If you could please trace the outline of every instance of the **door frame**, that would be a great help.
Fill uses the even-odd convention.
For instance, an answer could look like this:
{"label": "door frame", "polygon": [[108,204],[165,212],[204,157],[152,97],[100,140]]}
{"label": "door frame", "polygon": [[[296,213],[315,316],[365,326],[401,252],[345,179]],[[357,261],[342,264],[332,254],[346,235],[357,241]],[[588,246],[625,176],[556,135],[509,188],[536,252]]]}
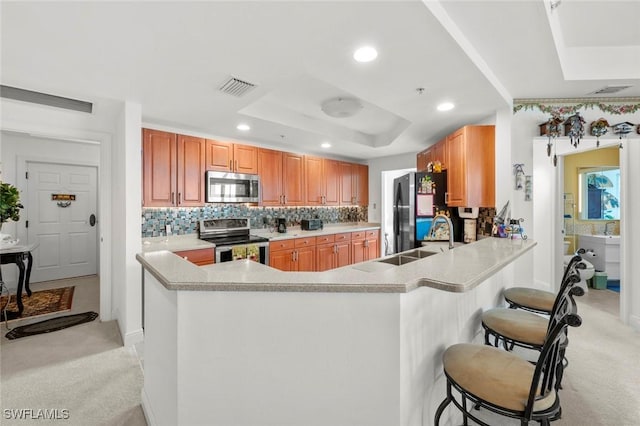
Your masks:
{"label": "door frame", "polygon": [[[99,252],[100,321],[109,321],[114,318],[112,310],[112,274],[111,270],[112,258],[112,228],[110,210],[111,212],[111,157],[112,135],[108,133],[76,129],[61,129],[48,124],[41,124],[17,122],[3,122],[0,130],[24,133],[34,137],[53,139],[66,142],[100,144],[100,160],[98,166],[98,216],[101,220],[100,232],[98,236]],[[16,170],[19,186],[24,189],[25,182],[26,163],[17,159]],[[48,162],[61,159],[46,158]],[[17,232],[25,232],[24,228]]]}
{"label": "door frame", "polygon": [[[17,165],[16,169],[17,175],[17,181],[20,188],[28,188],[28,183],[26,177],[27,167],[28,163],[48,164],[66,166],[78,166],[91,167],[96,169],[96,213],[100,214],[100,166],[99,162],[83,161],[76,161],[64,158],[64,159],[29,156],[16,156]],[[101,273],[100,242],[102,216],[98,215],[97,226],[96,243],[95,249],[96,251],[97,271],[99,278]],[[25,226],[20,226],[17,230],[17,237],[24,241],[28,241],[28,232]],[[29,206],[25,206],[27,211]]]}

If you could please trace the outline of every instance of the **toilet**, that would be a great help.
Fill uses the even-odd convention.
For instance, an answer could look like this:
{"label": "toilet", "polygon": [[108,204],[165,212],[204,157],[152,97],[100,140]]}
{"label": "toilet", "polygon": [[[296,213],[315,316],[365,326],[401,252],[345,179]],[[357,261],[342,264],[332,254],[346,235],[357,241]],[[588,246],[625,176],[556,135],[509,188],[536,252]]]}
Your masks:
{"label": "toilet", "polygon": [[[586,264],[586,269],[577,269],[580,277],[581,281],[575,285],[580,287],[586,292],[584,293],[588,292],[588,286],[586,281],[594,276],[595,272],[595,268],[592,263],[591,263],[584,259],[580,262]],[[564,255],[564,268],[568,265],[574,255]]]}

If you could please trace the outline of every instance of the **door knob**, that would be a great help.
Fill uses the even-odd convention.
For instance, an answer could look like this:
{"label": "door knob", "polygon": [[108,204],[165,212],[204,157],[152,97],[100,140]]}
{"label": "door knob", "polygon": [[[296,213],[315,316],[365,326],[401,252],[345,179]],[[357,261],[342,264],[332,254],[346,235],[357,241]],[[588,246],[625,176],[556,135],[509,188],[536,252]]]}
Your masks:
{"label": "door knob", "polygon": [[91,214],[89,220],[90,226],[95,226],[96,222],[96,218],[95,214]]}

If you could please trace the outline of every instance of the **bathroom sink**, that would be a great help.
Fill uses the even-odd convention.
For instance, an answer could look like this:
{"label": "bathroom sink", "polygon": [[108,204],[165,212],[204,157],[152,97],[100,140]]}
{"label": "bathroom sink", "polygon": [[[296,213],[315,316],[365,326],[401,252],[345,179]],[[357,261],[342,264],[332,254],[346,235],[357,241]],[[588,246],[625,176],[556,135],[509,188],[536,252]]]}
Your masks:
{"label": "bathroom sink", "polygon": [[400,255],[405,256],[407,256],[419,258],[425,258],[439,253],[440,252],[421,250],[413,250],[408,252],[404,252]]}
{"label": "bathroom sink", "polygon": [[378,261],[378,262],[391,264],[394,265],[399,266],[418,260],[420,260],[416,257],[407,256],[401,255],[397,255],[395,256],[379,260]]}

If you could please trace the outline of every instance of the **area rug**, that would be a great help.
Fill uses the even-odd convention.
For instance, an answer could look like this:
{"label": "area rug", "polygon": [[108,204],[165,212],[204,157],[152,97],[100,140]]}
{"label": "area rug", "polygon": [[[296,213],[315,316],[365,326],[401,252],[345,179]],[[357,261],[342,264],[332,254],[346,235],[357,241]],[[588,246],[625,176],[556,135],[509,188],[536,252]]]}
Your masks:
{"label": "area rug", "polygon": [[[13,321],[30,317],[35,317],[53,313],[69,311],[71,309],[74,290],[74,286],[65,287],[47,290],[34,291],[31,296],[27,296],[24,292],[22,299],[24,309],[21,316],[9,321]],[[18,310],[15,298],[15,294],[12,294],[7,310],[15,312]],[[4,309],[7,299],[7,295],[0,297],[0,310]],[[4,317],[1,313],[0,315],[4,321]]]}
{"label": "area rug", "polygon": [[616,292],[620,293],[620,281],[618,280],[608,280],[607,283],[607,289]]}
{"label": "area rug", "polygon": [[99,315],[95,312],[86,312],[83,313],[58,317],[23,326],[17,327],[12,330],[5,335],[9,339],[13,339],[40,334],[52,332],[95,320]]}

